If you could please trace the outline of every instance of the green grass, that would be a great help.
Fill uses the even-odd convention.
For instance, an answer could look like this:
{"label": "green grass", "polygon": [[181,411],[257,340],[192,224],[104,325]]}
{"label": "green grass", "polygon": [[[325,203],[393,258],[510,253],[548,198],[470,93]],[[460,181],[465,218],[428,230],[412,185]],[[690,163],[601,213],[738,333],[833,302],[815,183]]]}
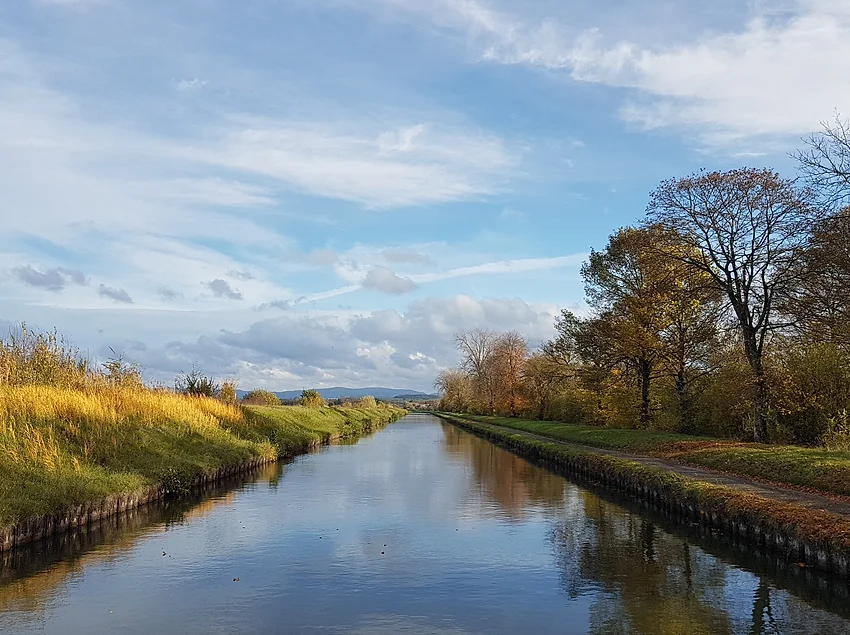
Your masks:
{"label": "green grass", "polygon": [[245,423],[237,429],[240,437],[256,440],[268,440],[276,447],[280,455],[284,456],[296,453],[313,444],[326,442],[332,439],[344,439],[358,436],[398,418],[404,411],[393,407],[365,408],[310,408],[294,406],[247,406],[245,410]]}
{"label": "green grass", "polygon": [[530,420],[502,417],[495,417],[468,415],[453,415],[479,422],[488,423],[532,433],[563,441],[628,452],[643,453],[651,452],[678,442],[715,441],[706,437],[698,437],[666,432],[575,425],[558,422]]}
{"label": "green grass", "polygon": [[45,387],[0,387],[0,527],[8,527],[26,519],[65,512],[75,506],[99,501],[111,495],[134,493],[159,485],[174,493],[182,490],[200,474],[251,461],[293,455],[334,438],[354,437],[400,417],[405,411],[390,407],[362,408],[245,407],[227,406],[214,400],[146,390],[111,390],[83,391]]}
{"label": "green grass", "polygon": [[795,446],[765,445],[655,431],[584,426],[556,422],[480,416],[459,415],[465,419],[533,433],[561,441],[583,444],[594,447],[655,456],[722,471],[842,495],[850,495],[850,453]]}

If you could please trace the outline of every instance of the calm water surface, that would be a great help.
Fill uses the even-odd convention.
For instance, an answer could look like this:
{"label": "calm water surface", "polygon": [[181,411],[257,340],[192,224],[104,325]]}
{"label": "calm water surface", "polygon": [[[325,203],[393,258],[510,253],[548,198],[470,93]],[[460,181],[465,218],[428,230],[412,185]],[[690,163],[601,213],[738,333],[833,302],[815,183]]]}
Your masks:
{"label": "calm water surface", "polygon": [[618,505],[427,415],[413,415],[354,445],[333,446],[268,471],[259,478],[193,506],[150,511],[150,515],[61,553],[43,545],[20,553],[0,571],[0,633],[22,635],[33,633],[81,634],[386,633],[461,635],[491,633],[636,633],[657,634],[806,633],[826,635],[850,632],[848,585],[830,578],[784,574],[785,564],[738,555],[710,537],[699,538],[638,510]]}

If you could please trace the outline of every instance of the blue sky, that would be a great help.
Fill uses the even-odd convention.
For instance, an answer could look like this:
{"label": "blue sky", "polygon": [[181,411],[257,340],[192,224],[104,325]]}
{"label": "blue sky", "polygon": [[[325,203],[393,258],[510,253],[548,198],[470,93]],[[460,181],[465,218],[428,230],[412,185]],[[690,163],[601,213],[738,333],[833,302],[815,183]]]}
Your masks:
{"label": "blue sky", "polygon": [[3,320],[59,329],[96,358],[109,355],[110,347],[141,363],[150,379],[168,382],[196,362],[213,374],[238,378],[241,386],[286,389],[344,384],[428,389],[439,369],[455,362],[451,334],[465,327],[516,328],[536,343],[550,335],[553,317],[561,307],[581,308],[580,264],[591,247],[601,248],[615,228],[640,221],[649,193],[659,181],[706,167],[771,166],[793,177],[788,152],[836,110],[850,110],[850,5],[829,0],[720,1],[701,6],[684,0],[647,3],[527,0],[6,0],[0,6],[0,298]]}

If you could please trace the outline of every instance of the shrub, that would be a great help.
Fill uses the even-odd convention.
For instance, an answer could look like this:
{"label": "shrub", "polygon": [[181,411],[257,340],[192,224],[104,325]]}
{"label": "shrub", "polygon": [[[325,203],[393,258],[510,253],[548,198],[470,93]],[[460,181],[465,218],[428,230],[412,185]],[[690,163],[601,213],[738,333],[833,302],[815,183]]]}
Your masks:
{"label": "shrub", "polygon": [[110,348],[114,356],[101,365],[104,371],[106,381],[111,384],[116,386],[130,388],[142,388],[144,384],[138,364],[129,362],[125,360],[123,354],[117,354],[114,350]]}
{"label": "shrub", "polygon": [[301,395],[301,405],[308,407],[321,407],[325,406],[325,402],[320,393],[316,390],[304,390]]}
{"label": "shrub", "polygon": [[371,409],[377,408],[377,402],[374,396],[368,395],[360,398],[356,403],[356,407],[362,408]]}
{"label": "shrub", "polygon": [[850,418],[846,409],[840,412],[836,415],[827,420],[827,429],[822,437],[821,442],[828,450],[837,451],[850,452]]}
{"label": "shrub", "polygon": [[828,427],[840,417],[850,401],[850,358],[838,347],[829,343],[803,344],[789,343],[778,352],[776,363],[777,368],[772,378],[777,425],[787,430],[792,442],[809,445],[817,443],[828,431]]}
{"label": "shrub", "polygon": [[219,397],[220,400],[226,404],[230,405],[234,405],[237,403],[236,384],[234,381],[224,381],[221,386]]}
{"label": "shrub", "polygon": [[276,406],[281,405],[281,401],[276,394],[270,391],[261,389],[255,389],[246,394],[242,399],[243,403],[250,405],[257,405]]}
{"label": "shrub", "polygon": [[0,385],[46,385],[81,388],[94,379],[89,360],[75,347],[69,344],[57,331],[47,332],[39,332],[28,329],[24,322],[11,329],[7,336],[0,341]]}
{"label": "shrub", "polygon": [[182,376],[175,379],[175,388],[177,392],[193,396],[218,397],[221,392],[221,386],[211,377],[205,376],[197,366],[193,366],[192,371],[186,373]]}

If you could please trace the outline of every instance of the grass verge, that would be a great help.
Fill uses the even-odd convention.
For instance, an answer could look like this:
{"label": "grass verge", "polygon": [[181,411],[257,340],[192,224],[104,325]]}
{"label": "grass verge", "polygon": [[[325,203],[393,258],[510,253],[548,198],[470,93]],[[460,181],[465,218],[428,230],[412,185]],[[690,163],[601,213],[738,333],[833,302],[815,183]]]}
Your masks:
{"label": "grass verge", "polygon": [[557,440],[675,460],[688,464],[829,493],[850,496],[850,453],[795,446],[766,445],[654,431],[583,426],[557,422],[468,415],[454,415],[467,420],[493,424],[536,434]]}
{"label": "grass verge", "polygon": [[79,505],[89,504],[116,494],[126,494],[160,486],[171,493],[183,490],[199,475],[253,461],[293,455],[331,438],[353,436],[398,418],[404,411],[391,407],[363,408],[242,407],[225,405],[217,400],[138,388],[102,386],[90,391],[49,386],[0,386],[0,529],[31,518],[63,513]]}
{"label": "grass verge", "polygon": [[772,548],[785,550],[787,556],[811,565],[850,576],[850,521],[841,516],[818,510],[802,510],[795,506],[766,499],[727,487],[710,484],[676,474],[665,470],[618,458],[579,450],[555,443],[531,439],[526,436],[482,426],[473,419],[440,413],[441,417],[528,458],[540,461],[558,470],[580,473],[618,488],[640,493],[667,506],[701,518],[713,524],[730,528],[754,542],[760,542]]}

